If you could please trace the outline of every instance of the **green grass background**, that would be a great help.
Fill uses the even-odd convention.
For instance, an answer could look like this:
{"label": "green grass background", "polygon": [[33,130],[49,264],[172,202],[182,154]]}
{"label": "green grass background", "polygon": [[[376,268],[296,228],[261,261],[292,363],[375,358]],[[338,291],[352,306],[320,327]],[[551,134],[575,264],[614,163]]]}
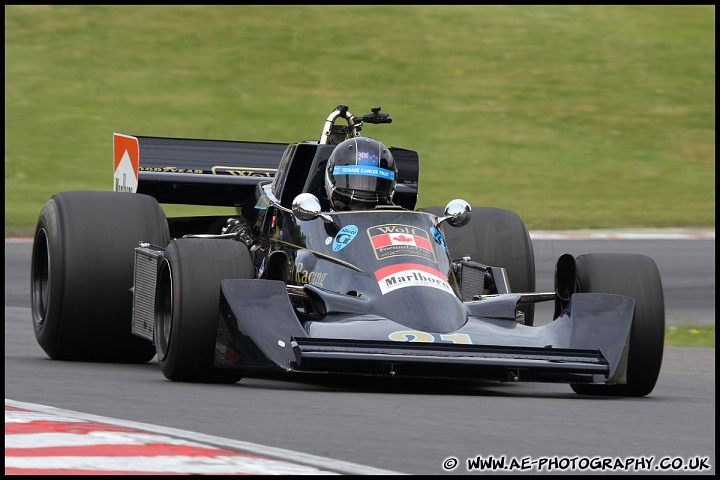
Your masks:
{"label": "green grass background", "polygon": [[[358,116],[379,105],[394,118],[391,125],[367,125],[363,132],[388,144],[418,150],[421,160],[419,206],[442,205],[459,196],[474,205],[494,206],[517,211],[529,229],[668,227],[715,227],[715,6],[483,6],[479,5],[425,6],[284,6],[81,6],[5,5],[5,235],[29,235],[44,203],[57,191],[84,189],[112,190],[112,132],[134,135],[283,142],[318,139],[326,116],[340,103]],[[169,215],[205,213],[202,207],[164,206]]]}

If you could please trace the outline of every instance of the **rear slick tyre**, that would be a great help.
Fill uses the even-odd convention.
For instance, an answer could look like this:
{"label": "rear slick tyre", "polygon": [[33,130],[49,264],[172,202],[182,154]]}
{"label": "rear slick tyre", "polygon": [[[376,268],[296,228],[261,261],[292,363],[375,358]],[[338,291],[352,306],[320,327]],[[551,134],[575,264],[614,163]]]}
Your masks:
{"label": "rear slick tyre", "polygon": [[665,321],[664,296],[660,275],[656,263],[649,257],[637,254],[613,254],[587,254],[576,257],[578,287],[580,292],[624,295],[635,299],[635,312],[631,329],[626,374],[626,384],[571,384],[572,390],[579,394],[588,395],[643,397],[649,394],[654,389],[661,367],[664,345]]}
{"label": "rear slick tyre", "polygon": [[158,276],[154,333],[156,350],[161,370],[166,378],[173,381],[207,383],[235,383],[243,377],[243,370],[214,367],[215,348],[219,317],[220,293],[220,281],[224,279],[254,279],[254,272],[249,251],[245,245],[237,241],[224,239],[183,238],[171,242],[166,249]]}
{"label": "rear slick tyre", "polygon": [[132,334],[132,289],[134,281],[134,250],[141,241],[163,246],[169,241],[169,231],[165,214],[154,198],[145,195],[115,192],[89,191],[72,191],[55,194],[42,208],[35,231],[31,261],[31,309],[35,336],[39,344],[51,359],[60,360],[129,363],[147,363],[155,354],[152,343]]}

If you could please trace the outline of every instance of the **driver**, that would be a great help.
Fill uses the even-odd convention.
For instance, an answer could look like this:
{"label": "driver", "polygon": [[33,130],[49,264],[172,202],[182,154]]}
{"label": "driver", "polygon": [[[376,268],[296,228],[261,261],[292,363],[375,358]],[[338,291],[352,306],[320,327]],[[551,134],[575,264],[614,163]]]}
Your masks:
{"label": "driver", "polygon": [[367,137],[354,137],[341,142],[333,151],[328,160],[325,175],[325,188],[332,209],[337,211],[374,209],[378,205],[393,205],[392,200],[395,188],[397,172],[396,164],[390,149],[377,140]]}

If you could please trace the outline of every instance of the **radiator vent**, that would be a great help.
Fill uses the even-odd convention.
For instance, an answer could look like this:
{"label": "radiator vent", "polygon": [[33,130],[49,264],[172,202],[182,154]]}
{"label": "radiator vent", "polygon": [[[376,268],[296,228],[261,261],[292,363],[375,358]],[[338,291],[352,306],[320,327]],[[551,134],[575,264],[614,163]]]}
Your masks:
{"label": "radiator vent", "polygon": [[463,302],[473,300],[475,296],[484,294],[485,285],[485,277],[489,267],[466,259],[464,259],[458,264],[456,264],[456,277],[458,281]]}
{"label": "radiator vent", "polygon": [[142,246],[135,249],[135,262],[133,294],[133,305],[132,334],[153,341],[155,295],[156,283],[160,262],[164,252],[161,250],[146,246]]}

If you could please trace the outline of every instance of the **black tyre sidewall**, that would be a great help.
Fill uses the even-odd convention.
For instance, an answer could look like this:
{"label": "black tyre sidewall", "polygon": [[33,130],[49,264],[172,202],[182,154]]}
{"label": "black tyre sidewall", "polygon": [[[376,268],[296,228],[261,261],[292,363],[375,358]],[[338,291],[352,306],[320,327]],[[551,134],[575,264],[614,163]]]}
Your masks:
{"label": "black tyre sidewall", "polygon": [[62,223],[58,221],[58,208],[53,197],[44,207],[39,216],[33,243],[31,273],[31,309],[33,320],[34,333],[39,344],[51,359],[63,359],[67,357],[66,348],[58,339],[60,324],[60,311],[65,285],[62,280],[65,275],[64,270],[64,263],[56,259],[62,258],[63,242]]}
{"label": "black tyre sidewall", "polygon": [[[62,360],[145,363],[155,355],[152,343],[131,334],[134,249],[142,241],[162,245],[169,241],[169,233],[164,212],[153,198],[143,195],[114,192],[74,191],[56,194],[44,206],[39,216],[35,237],[31,269],[31,288],[33,324],[37,341],[50,358]],[[43,263],[48,265],[46,285],[39,280]],[[45,288],[45,294],[40,293],[39,288]],[[38,301],[44,294],[45,302]]]}
{"label": "black tyre sidewall", "polygon": [[[214,359],[220,304],[220,281],[224,279],[250,279],[255,277],[249,252],[245,245],[232,240],[218,239],[184,238],[173,241],[167,247],[161,268],[160,277],[170,275],[173,282],[164,284],[172,289],[170,333],[165,352],[158,350],[158,360],[165,378],[175,381],[218,383],[235,383],[242,378],[243,371],[231,369],[220,369],[214,366]],[[159,325],[158,311],[156,309],[156,345],[163,332]],[[164,303],[160,296],[169,293],[158,291],[157,304]]]}

